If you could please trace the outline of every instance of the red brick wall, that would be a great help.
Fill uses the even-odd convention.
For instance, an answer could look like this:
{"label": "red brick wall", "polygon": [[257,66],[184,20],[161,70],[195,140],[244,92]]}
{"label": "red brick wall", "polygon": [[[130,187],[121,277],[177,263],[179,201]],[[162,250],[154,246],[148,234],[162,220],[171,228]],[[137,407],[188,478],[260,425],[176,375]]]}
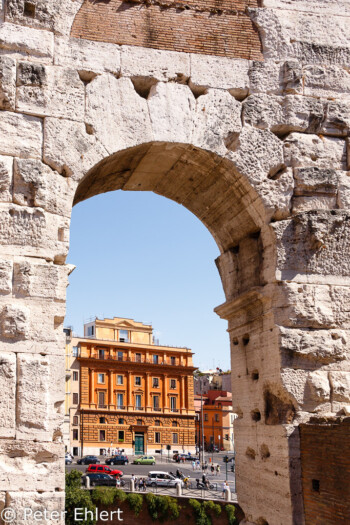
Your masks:
{"label": "red brick wall", "polygon": [[262,60],[261,45],[258,33],[245,11],[248,6],[257,7],[261,0],[130,0],[126,1],[116,0],[85,0],[73,23],[71,35],[73,37],[118,44],[141,46],[160,49],[248,59]]}
{"label": "red brick wall", "polygon": [[350,523],[350,418],[321,424],[306,424],[300,426],[301,438],[302,479],[306,525],[337,525]]}

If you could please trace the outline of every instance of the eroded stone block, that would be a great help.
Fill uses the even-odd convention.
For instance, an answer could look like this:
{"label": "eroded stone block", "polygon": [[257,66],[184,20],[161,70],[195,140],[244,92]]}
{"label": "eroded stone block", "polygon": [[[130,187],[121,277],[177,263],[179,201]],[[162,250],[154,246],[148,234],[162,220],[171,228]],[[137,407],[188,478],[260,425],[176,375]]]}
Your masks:
{"label": "eroded stone block", "polygon": [[7,340],[16,340],[27,339],[29,332],[29,315],[30,317],[29,309],[24,306],[14,305],[6,305],[1,308],[0,312],[0,316],[1,338]]}
{"label": "eroded stone block", "polygon": [[1,386],[0,407],[0,418],[1,422],[0,437],[3,438],[15,437],[16,413],[16,356],[14,353],[0,352],[0,382]]}
{"label": "eroded stone block", "polygon": [[112,153],[119,150],[136,144],[150,141],[152,137],[152,133],[150,119],[146,100],[139,96],[136,92],[130,79],[124,78],[116,79],[114,76],[105,74],[98,77],[89,84],[86,89],[86,105],[87,121],[93,128],[98,139],[108,152]]}
{"label": "eroded stone block", "polygon": [[4,155],[10,155],[27,158],[41,158],[42,144],[42,120],[35,117],[2,111],[0,114],[0,153]]}
{"label": "eroded stone block", "polygon": [[342,172],[331,169],[312,167],[307,168],[298,168],[294,170],[295,184],[295,195],[313,195],[319,193],[325,195],[336,195],[338,187],[339,178],[342,174]]}
{"label": "eroded stone block", "polygon": [[16,107],[18,111],[40,116],[48,116],[66,118],[73,120],[84,121],[85,90],[83,82],[80,79],[76,70],[64,68],[47,66],[43,75],[44,77],[41,84],[35,83],[27,84],[28,80],[23,75],[19,77],[20,85],[17,89],[17,94]]}
{"label": "eroded stone block", "polygon": [[229,59],[221,57],[191,54],[191,75],[189,84],[192,90],[196,93],[200,93],[209,88],[216,88],[229,90],[232,95],[240,101],[248,94],[249,86],[249,80],[248,73],[250,64],[248,60]]}
{"label": "eroded stone block", "polygon": [[8,156],[0,156],[0,202],[12,202],[12,191],[13,169],[13,158]]}
{"label": "eroded stone block", "polygon": [[15,159],[14,164],[13,196],[14,203],[24,206],[40,207],[52,213],[56,214],[63,215],[69,218],[71,214],[72,203],[75,186],[71,179],[63,177],[38,160],[31,160]]}
{"label": "eroded stone block", "polygon": [[4,295],[11,294],[12,290],[13,264],[11,260],[4,259],[0,259],[0,294]]}
{"label": "eroded stone block", "polygon": [[346,145],[345,140],[331,137],[320,137],[316,135],[296,133],[290,133],[284,143],[284,149],[285,161],[288,166],[297,167],[309,167],[316,166],[322,168],[331,168],[341,170],[346,169]]}
{"label": "eroded stone block", "polygon": [[15,98],[16,94],[15,90],[16,80],[16,64],[14,60],[9,57],[0,57],[0,108],[7,110],[15,110]]}
{"label": "eroded stone block", "polygon": [[0,26],[0,49],[8,50],[12,52],[25,55],[29,54],[33,57],[40,57],[40,59],[52,59],[53,56],[54,40],[53,34],[48,32],[9,23],[5,23]]}
{"label": "eroded stone block", "polygon": [[16,525],[65,525],[65,501],[63,492],[42,492],[40,493],[31,491],[23,492],[11,492],[8,492],[7,506],[14,510],[16,517]]}
{"label": "eroded stone block", "polygon": [[350,403],[350,373],[345,371],[335,371],[330,373],[330,380],[332,388],[332,398],[334,401]]}
{"label": "eroded stone block", "polygon": [[[13,294],[17,297],[32,297],[51,298],[58,301],[65,301],[66,295],[66,288],[68,285],[68,275],[70,268],[65,265],[57,265],[43,261],[38,263],[37,260],[25,259],[16,259],[13,265],[14,274],[13,277]],[[11,285],[12,283],[12,270],[11,272]]]}
{"label": "eroded stone block", "polygon": [[273,224],[277,240],[277,275],[283,279],[294,280],[301,282],[338,283],[344,283],[346,278],[350,275],[350,268],[347,255],[350,242],[348,232],[350,225],[350,216],[344,211],[334,210],[321,212],[315,211],[309,212],[291,219]]}
{"label": "eroded stone block", "polygon": [[303,67],[304,95],[316,97],[337,98],[344,100],[344,98],[350,98],[350,73],[347,69],[333,65],[311,65]]}
{"label": "eroded stone block", "polygon": [[156,140],[175,142],[191,143],[194,113],[196,104],[194,96],[188,86],[174,83],[166,83],[160,82],[152,87],[147,101],[148,105],[153,135]]}
{"label": "eroded stone block", "polygon": [[61,444],[53,443],[37,443],[26,440],[5,440],[0,440],[0,452],[1,456],[0,469],[0,491],[9,491],[9,487],[13,491],[23,491],[24,494],[29,488],[34,491],[55,491],[55,489],[63,490],[64,486],[64,448]]}
{"label": "eroded stone block", "polygon": [[247,177],[254,186],[265,179],[274,175],[282,168],[284,164],[282,143],[274,134],[267,130],[261,130],[248,126],[244,126],[240,135],[230,145],[230,149],[234,152],[229,155],[230,160],[234,163],[238,171]]}

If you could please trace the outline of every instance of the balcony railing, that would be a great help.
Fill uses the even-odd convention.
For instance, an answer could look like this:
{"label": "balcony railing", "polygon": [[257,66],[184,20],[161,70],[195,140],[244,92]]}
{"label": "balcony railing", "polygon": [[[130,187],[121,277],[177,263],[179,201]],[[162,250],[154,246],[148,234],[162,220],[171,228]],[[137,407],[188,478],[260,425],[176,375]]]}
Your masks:
{"label": "balcony railing", "polygon": [[122,356],[116,356],[106,355],[95,353],[91,353],[91,355],[85,355],[80,352],[78,357],[96,359],[106,361],[110,361],[127,362],[143,364],[148,364],[160,366],[164,365],[173,366],[185,366],[181,363],[174,363],[168,360],[158,361],[156,362],[152,359],[148,359],[144,356],[140,357],[132,356],[128,357],[126,356],[120,357]]}

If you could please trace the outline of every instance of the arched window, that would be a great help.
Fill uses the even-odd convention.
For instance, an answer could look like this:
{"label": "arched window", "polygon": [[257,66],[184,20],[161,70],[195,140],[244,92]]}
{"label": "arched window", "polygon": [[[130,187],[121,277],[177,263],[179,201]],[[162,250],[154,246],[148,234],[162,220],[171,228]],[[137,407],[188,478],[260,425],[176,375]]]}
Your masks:
{"label": "arched window", "polygon": [[173,427],[177,427],[178,426],[178,422],[177,421],[173,421],[172,424]]}
{"label": "arched window", "polygon": [[124,423],[124,419],[123,418],[119,418],[118,420],[118,424],[123,425]]}
{"label": "arched window", "polygon": [[105,417],[100,417],[99,419],[99,423],[102,424],[106,424],[106,422],[107,422]]}
{"label": "arched window", "polygon": [[154,425],[157,426],[161,426],[161,421],[159,420],[155,420]]}
{"label": "arched window", "polygon": [[139,425],[143,425],[143,423],[142,419],[137,419],[137,420],[136,424]]}

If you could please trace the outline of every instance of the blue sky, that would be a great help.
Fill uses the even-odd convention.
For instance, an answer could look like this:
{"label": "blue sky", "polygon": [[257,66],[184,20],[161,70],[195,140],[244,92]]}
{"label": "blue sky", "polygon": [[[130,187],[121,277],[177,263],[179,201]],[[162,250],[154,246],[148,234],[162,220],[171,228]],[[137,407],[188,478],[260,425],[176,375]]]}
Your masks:
{"label": "blue sky", "polygon": [[220,278],[214,260],[219,254],[218,248],[210,233],[198,219],[185,208],[170,200],[149,192],[129,192],[115,191],[94,197],[74,207],[72,213],[70,253],[67,260],[77,267],[71,275],[67,295],[67,311],[65,326],[72,325],[75,332],[81,335],[84,320],[96,316],[101,318],[117,316],[130,318],[147,323],[151,322],[160,344],[190,347],[195,353],[195,365],[204,368],[220,367],[229,370],[229,341],[226,321],[222,320],[213,312],[213,308],[225,301]]}

